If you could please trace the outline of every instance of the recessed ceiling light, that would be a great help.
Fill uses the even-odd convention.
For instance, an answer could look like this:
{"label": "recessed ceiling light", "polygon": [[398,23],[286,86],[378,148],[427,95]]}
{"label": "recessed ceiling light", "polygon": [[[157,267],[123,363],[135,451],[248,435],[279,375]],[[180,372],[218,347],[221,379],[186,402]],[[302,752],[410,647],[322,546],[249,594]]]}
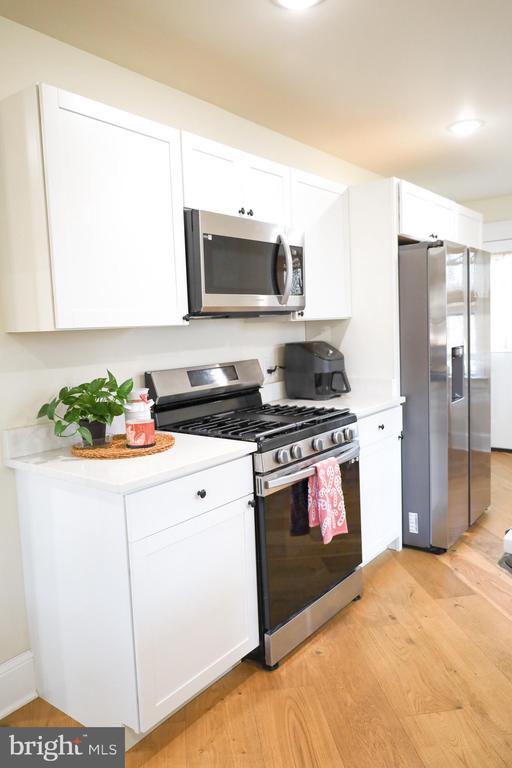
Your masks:
{"label": "recessed ceiling light", "polygon": [[274,3],[284,8],[291,10],[304,10],[312,7],[323,1],[321,0],[273,0]]}
{"label": "recessed ceiling light", "polygon": [[448,130],[455,135],[459,137],[466,137],[474,133],[484,125],[484,121],[477,119],[463,119],[465,120],[460,120],[448,126]]}

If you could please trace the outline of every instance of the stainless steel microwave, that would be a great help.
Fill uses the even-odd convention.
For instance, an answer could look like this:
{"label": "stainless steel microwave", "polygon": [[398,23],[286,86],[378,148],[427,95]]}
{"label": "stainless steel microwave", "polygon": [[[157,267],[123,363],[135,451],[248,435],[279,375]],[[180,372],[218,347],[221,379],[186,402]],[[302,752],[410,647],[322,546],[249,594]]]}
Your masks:
{"label": "stainless steel microwave", "polygon": [[277,225],[192,209],[184,210],[189,309],[189,316],[251,316],[267,314],[288,313],[303,310],[305,305],[304,284],[304,252],[302,236],[289,235]]}

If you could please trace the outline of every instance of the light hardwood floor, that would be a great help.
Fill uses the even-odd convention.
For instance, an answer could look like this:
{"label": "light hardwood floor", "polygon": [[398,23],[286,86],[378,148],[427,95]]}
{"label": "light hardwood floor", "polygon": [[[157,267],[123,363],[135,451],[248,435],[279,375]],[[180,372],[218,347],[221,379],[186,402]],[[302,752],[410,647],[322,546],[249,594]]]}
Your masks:
{"label": "light hardwood floor", "polygon": [[[287,660],[277,671],[270,673],[245,662],[152,733],[127,754],[127,768],[401,768],[509,768],[512,764],[512,577],[497,567],[504,530],[512,525],[512,454],[494,453],[493,458],[493,508],[447,553],[440,557],[412,550],[385,554],[365,569],[364,599],[351,605]],[[0,725],[70,725],[74,722],[40,699],[15,712]]]}

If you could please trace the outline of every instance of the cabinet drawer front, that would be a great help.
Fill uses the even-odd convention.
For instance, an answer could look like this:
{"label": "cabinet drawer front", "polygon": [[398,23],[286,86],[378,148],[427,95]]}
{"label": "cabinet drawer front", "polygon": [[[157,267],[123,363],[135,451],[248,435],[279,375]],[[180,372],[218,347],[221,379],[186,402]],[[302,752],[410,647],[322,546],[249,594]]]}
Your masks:
{"label": "cabinet drawer front", "polygon": [[132,542],[176,525],[253,492],[252,458],[248,456],[237,460],[221,465],[129,495],[126,500],[128,540]]}
{"label": "cabinet drawer front", "polygon": [[402,429],[402,407],[396,407],[361,419],[358,422],[359,437],[361,448],[383,439],[393,436],[398,437]]}

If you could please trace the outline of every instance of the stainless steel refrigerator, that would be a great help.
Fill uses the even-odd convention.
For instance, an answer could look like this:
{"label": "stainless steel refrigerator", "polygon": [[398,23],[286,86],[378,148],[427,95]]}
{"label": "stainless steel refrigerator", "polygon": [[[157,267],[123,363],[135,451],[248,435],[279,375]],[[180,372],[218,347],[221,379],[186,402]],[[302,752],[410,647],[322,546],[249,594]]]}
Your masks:
{"label": "stainless steel refrigerator", "polygon": [[448,242],[431,242],[399,246],[399,263],[401,388],[406,397],[402,448],[403,488],[403,544],[433,551],[447,550],[490,504],[490,259],[489,253]]}

